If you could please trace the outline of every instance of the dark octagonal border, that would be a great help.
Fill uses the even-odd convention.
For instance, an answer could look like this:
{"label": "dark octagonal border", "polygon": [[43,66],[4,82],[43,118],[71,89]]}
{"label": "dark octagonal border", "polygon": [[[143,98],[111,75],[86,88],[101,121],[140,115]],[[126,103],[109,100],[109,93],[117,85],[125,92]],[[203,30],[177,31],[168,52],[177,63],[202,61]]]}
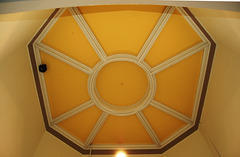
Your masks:
{"label": "dark octagonal border", "polygon": [[[184,139],[197,130],[198,128],[201,116],[208,85],[209,80],[213,61],[215,52],[216,45],[212,38],[211,37],[199,22],[193,15],[188,8],[184,7],[183,8],[186,12],[191,18],[210,42],[211,44],[208,60],[203,87],[201,95],[199,107],[196,120],[194,126],[188,130],[168,144],[162,148],[160,149],[137,149],[139,150],[134,149],[126,150],[127,155],[128,154],[161,154],[163,153]],[[59,8],[54,10],[54,11],[37,33],[28,45],[28,48],[32,67],[34,76],[40,104],[45,125],[46,130],[53,135],[79,152],[83,154],[89,154],[91,150],[86,150],[82,148],[55,130],[50,127],[48,121],[44,104],[43,97],[40,84],[36,63],[33,46],[33,44],[54,16],[59,10]],[[116,150],[92,150],[91,154],[102,155],[112,155],[116,153]]]}

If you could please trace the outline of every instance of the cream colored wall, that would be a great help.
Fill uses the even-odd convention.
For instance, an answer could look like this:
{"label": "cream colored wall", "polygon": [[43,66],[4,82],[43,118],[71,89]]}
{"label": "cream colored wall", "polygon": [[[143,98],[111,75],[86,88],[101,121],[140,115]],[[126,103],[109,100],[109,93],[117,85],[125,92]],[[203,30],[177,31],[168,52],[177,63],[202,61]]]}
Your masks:
{"label": "cream colored wall", "polygon": [[212,71],[212,73],[209,85],[205,103],[203,113],[201,120],[201,126],[205,131],[207,135],[215,146],[219,154],[223,157],[239,157],[240,155],[240,108],[240,39],[240,12],[216,11],[212,10],[200,9],[190,9],[197,17],[205,27],[211,34],[217,43],[217,50]]}
{"label": "cream colored wall", "polygon": [[50,11],[35,11],[33,12],[28,12],[12,14],[4,14],[0,15],[0,36],[1,40],[0,45],[0,123],[1,127],[0,132],[0,157],[31,157],[44,132],[44,127],[36,92],[29,61],[28,52],[26,46],[29,41],[40,26],[50,14]]}
{"label": "cream colored wall", "polygon": [[230,50],[226,48],[219,44],[215,60],[211,79],[204,109],[203,115],[201,120],[202,126],[205,130],[208,135],[213,142],[219,152],[220,155],[224,157],[240,157],[240,151],[239,149],[240,145],[240,84],[240,54]]}
{"label": "cream colored wall", "polygon": [[[176,156],[183,157],[212,157],[212,155],[206,144],[202,138],[199,132],[197,131],[167,151],[164,154],[160,155],[128,155],[131,157],[151,157],[149,156],[156,157],[178,157]],[[67,157],[69,156],[74,157],[78,157],[82,156],[76,151],[49,133],[45,132],[35,152],[33,157],[56,157],[54,156],[61,157]],[[107,155],[91,155],[94,157],[104,157]],[[109,157],[114,157],[116,156],[110,155],[106,156]],[[88,155],[81,155],[84,156],[90,156]]]}
{"label": "cream colored wall", "polygon": [[41,140],[38,145],[33,155],[33,157],[78,157],[82,156],[81,154],[69,146],[64,143],[60,140],[51,134],[47,132],[45,132],[41,139]]}

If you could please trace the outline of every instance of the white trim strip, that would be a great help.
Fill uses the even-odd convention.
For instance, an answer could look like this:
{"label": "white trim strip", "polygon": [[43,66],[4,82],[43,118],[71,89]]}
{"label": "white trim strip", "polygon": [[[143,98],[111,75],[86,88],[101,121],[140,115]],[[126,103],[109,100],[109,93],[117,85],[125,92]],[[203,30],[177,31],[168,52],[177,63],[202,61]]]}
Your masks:
{"label": "white trim strip", "polygon": [[160,64],[156,66],[151,69],[152,74],[154,74],[158,73],[175,64],[189,57],[203,49],[210,44],[206,42],[202,42],[190,48],[175,56]]}
{"label": "white trim strip", "polygon": [[209,40],[207,38],[196,24],[191,18],[185,11],[183,8],[179,7],[177,7],[178,12],[183,16],[190,26],[192,26],[192,27],[194,30],[202,40],[204,42],[209,42]]}
{"label": "white trim strip", "polygon": [[175,9],[175,7],[166,7],[166,8],[159,19],[155,26],[150,35],[144,44],[137,57],[138,60],[140,61],[144,60],[145,57],[148,53],[152,47],[159,35],[162,30],[168,21]]}
{"label": "white trim strip", "polygon": [[179,112],[161,103],[154,100],[153,99],[150,103],[150,105],[170,115],[189,124],[193,124],[193,122],[190,118]]}
{"label": "white trim strip", "polygon": [[90,100],[86,102],[66,112],[57,117],[52,120],[51,125],[54,125],[59,123],[75,115],[76,114],[77,114],[86,109],[94,105],[93,101],[91,100]]}
{"label": "white trim strip", "polygon": [[62,61],[74,67],[75,68],[79,69],[79,70],[88,74],[92,73],[92,69],[89,67],[83,64],[76,60],[72,59],[72,58],[67,56],[60,52],[42,43],[37,43],[33,45],[36,45],[34,46],[40,49],[42,51]]}
{"label": "white trim strip", "polygon": [[105,52],[99,43],[92,31],[83,17],[81,13],[78,9],[79,8],[75,7],[73,8],[69,8],[69,10],[76,21],[81,29],[92,46],[101,60],[105,61],[107,57],[106,53]]}
{"label": "white trim strip", "polygon": [[173,134],[168,138],[164,141],[162,143],[162,147],[163,147],[175,139],[188,130],[195,125],[191,124],[188,124],[186,125]]}
{"label": "white trim strip", "polygon": [[85,148],[89,147],[89,146],[92,142],[102,126],[109,114],[105,112],[103,112],[99,118],[97,122],[89,135],[85,142],[85,146],[84,146]]}
{"label": "white trim strip", "polygon": [[60,135],[62,135],[70,140],[74,143],[83,148],[84,146],[83,142],[82,142],[78,139],[70,134],[62,128],[57,125],[54,125],[50,127],[52,128],[58,132],[62,134]]}
{"label": "white trim strip", "polygon": [[193,112],[192,117],[191,117],[194,122],[196,119],[197,114],[199,106],[201,96],[202,92],[203,85],[205,78],[205,76],[207,65],[210,49],[210,45],[207,45],[209,46],[205,47],[202,59],[201,70],[199,76],[198,86],[197,88],[194,104]]}
{"label": "white trim strip", "polygon": [[67,8],[64,8],[60,9],[50,21],[46,27],[45,26],[44,30],[39,36],[36,40],[35,43],[40,43],[42,40],[50,30],[57,21],[65,11],[66,9]]}
{"label": "white trim strip", "polygon": [[86,148],[87,150],[92,149],[97,150],[116,150],[116,148],[119,149],[129,150],[130,149],[158,149],[160,148],[153,144],[144,144],[140,145],[134,144],[119,145],[111,144],[113,145],[101,144],[95,144],[90,146],[92,147],[90,148],[91,147]]}
{"label": "white trim strip", "polygon": [[141,112],[137,112],[136,114],[139,119],[148,133],[149,135],[152,139],[156,145],[156,146],[161,147],[161,143],[158,137],[154,131],[146,118],[142,112],[140,111]]}
{"label": "white trim strip", "polygon": [[42,62],[41,63],[41,58],[40,53],[38,48],[34,47],[33,46],[34,52],[34,53],[36,61],[37,70],[39,78],[42,94],[45,108],[46,112],[49,125],[50,125],[50,123],[52,120],[51,110],[49,102],[47,90],[45,80],[44,74],[40,72],[39,73],[38,67]]}

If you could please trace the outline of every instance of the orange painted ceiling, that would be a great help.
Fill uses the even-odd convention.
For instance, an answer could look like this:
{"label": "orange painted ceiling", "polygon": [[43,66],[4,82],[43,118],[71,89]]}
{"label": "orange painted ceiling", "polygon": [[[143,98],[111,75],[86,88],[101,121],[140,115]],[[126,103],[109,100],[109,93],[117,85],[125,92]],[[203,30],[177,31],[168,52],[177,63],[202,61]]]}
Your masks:
{"label": "orange painted ceiling", "polygon": [[61,9],[56,11],[55,17],[52,18],[35,44],[36,60],[40,64],[47,64],[47,71],[39,74],[47,116],[51,127],[82,148],[87,150],[118,149],[158,149],[162,148],[193,126],[195,122],[206,64],[209,43],[189,18],[182,8],[159,6],[151,6],[125,5],[123,6],[95,6]]}

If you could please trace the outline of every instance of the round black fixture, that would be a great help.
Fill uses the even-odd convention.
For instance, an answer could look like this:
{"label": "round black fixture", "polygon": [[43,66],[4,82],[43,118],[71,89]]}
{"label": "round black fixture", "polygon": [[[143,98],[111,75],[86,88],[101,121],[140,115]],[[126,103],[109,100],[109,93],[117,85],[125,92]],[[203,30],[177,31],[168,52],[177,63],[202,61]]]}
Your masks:
{"label": "round black fixture", "polygon": [[40,65],[39,66],[39,71],[43,73],[47,70],[47,65],[46,64],[42,64]]}

